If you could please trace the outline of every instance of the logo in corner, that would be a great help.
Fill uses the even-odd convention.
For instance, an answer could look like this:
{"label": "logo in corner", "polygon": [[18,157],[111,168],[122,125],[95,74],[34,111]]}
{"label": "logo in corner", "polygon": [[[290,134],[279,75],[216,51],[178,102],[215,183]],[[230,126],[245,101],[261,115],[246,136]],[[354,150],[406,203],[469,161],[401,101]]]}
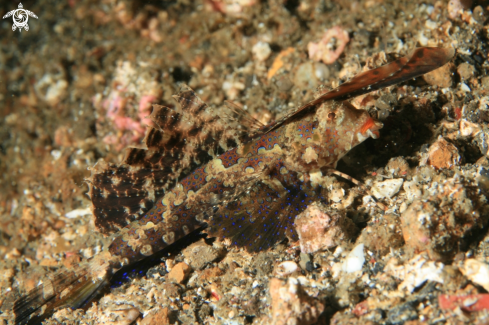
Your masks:
{"label": "logo in corner", "polygon": [[14,31],[18,28],[20,33],[23,27],[27,32],[29,30],[28,21],[28,16],[38,19],[38,17],[32,12],[28,10],[23,9],[23,5],[19,2],[18,8],[9,12],[5,15],[4,14],[3,19],[7,18],[11,16],[13,17],[13,21],[12,30]]}

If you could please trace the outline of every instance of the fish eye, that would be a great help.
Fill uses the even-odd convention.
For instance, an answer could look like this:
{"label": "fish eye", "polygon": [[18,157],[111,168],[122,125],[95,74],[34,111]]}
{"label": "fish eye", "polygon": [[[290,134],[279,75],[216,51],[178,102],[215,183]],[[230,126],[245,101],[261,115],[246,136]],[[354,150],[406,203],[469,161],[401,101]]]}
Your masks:
{"label": "fish eye", "polygon": [[328,119],[334,119],[336,116],[337,115],[333,112],[330,112],[328,115]]}

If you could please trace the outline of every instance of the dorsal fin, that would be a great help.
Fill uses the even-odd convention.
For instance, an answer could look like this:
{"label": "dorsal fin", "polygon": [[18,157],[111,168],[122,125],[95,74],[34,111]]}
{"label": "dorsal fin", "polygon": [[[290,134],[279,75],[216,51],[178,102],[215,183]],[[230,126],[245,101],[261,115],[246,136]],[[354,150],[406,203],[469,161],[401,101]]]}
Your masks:
{"label": "dorsal fin", "polygon": [[156,126],[149,127],[143,142],[144,148],[128,148],[125,157],[120,165],[108,164],[101,160],[92,170],[92,175],[87,181],[90,187],[89,194],[92,200],[96,226],[104,233],[110,233],[117,230],[131,222],[138,219],[153,206],[155,200],[160,197],[179,180],[187,175],[198,166],[206,163],[219,154],[239,144],[242,140],[247,138],[248,132],[246,128],[239,125],[239,121],[230,121],[221,118],[222,114],[221,110],[213,110],[202,101],[189,86],[184,85],[174,97],[178,104],[174,109],[156,104],[150,117]]}
{"label": "dorsal fin", "polygon": [[[225,103],[230,112],[224,112],[224,116],[230,121],[234,121],[238,123],[242,127],[246,128],[248,137],[250,133],[253,134],[263,129],[265,125],[253,117],[250,113],[231,101],[227,100],[226,99]],[[243,141],[247,139],[242,139]]]}
{"label": "dorsal fin", "polygon": [[349,81],[294,110],[276,122],[269,124],[253,135],[255,137],[271,131],[293,120],[312,113],[323,103],[329,100],[346,100],[357,96],[411,79],[436,69],[442,66],[452,59],[455,53],[454,48],[443,48],[423,47],[414,50],[412,55],[398,59],[386,65],[358,74]]}

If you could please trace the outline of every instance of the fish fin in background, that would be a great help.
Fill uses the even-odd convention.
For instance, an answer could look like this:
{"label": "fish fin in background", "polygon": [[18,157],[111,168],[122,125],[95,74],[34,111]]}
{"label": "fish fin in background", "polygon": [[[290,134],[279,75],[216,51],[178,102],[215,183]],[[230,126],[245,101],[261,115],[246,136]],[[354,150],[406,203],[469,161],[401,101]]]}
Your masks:
{"label": "fish fin in background", "polygon": [[15,324],[25,324],[40,323],[45,317],[49,317],[55,311],[59,309],[66,308],[76,309],[81,307],[91,300],[108,282],[112,276],[109,261],[106,257],[107,253],[103,253],[88,262],[84,262],[73,270],[67,270],[56,273],[51,278],[44,279],[38,286],[16,301],[13,306],[13,310],[15,317]]}

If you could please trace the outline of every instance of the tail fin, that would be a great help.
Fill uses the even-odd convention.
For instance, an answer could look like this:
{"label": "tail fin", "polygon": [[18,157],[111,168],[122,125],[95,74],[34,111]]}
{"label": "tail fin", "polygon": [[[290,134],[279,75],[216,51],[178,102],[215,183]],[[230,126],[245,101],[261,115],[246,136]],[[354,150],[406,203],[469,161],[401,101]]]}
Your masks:
{"label": "tail fin", "polygon": [[89,302],[110,280],[110,272],[107,264],[97,266],[92,262],[80,267],[73,271],[66,271],[58,273],[52,279],[44,281],[26,295],[16,300],[13,307],[13,311],[15,316],[15,324],[27,324],[33,322],[37,323],[50,316],[58,309],[67,308],[77,309]]}

